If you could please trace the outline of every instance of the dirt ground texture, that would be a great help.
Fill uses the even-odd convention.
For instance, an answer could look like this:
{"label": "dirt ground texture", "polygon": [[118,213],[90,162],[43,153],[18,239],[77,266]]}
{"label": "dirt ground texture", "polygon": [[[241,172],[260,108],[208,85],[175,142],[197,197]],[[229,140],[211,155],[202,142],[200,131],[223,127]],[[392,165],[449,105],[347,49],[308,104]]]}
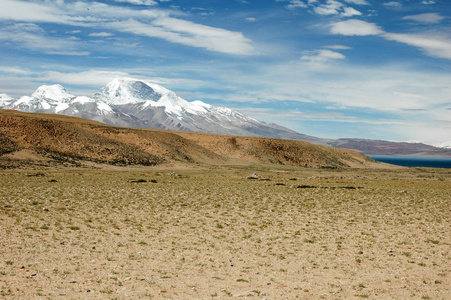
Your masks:
{"label": "dirt ground texture", "polygon": [[108,170],[21,170],[0,172],[0,294],[2,298],[23,299],[284,299],[451,299],[451,236],[451,172],[447,170],[406,169],[398,170],[323,170],[292,168],[271,169],[267,168],[158,169],[148,167]]}

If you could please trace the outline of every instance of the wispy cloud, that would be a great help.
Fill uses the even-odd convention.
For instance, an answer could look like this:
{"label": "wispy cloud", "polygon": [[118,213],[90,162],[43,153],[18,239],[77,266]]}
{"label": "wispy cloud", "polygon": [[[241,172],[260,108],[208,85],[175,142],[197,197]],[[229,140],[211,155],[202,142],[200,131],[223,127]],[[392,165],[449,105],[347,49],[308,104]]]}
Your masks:
{"label": "wispy cloud", "polygon": [[353,20],[349,20],[333,23],[331,27],[331,32],[334,34],[339,34],[347,36],[360,36],[375,35],[379,35],[383,33],[383,30],[379,29],[381,28],[375,24],[359,20],[351,19]]}
{"label": "wispy cloud", "polygon": [[375,24],[359,20],[348,20],[340,22],[333,23],[331,27],[331,33],[349,36],[358,36],[377,35],[389,40],[395,41],[417,47],[423,50],[428,55],[442,58],[451,59],[451,39],[449,35],[443,33],[431,32],[420,34],[405,34],[385,32],[380,27]]}
{"label": "wispy cloud", "polygon": [[349,3],[359,5],[369,5],[371,4],[367,2],[369,1],[363,0],[343,0],[347,3]]}
{"label": "wispy cloud", "polygon": [[194,23],[189,21],[167,17],[156,19],[149,24],[145,24],[131,19],[126,21],[116,22],[105,25],[111,28],[121,31],[149,37],[154,37],[163,39],[172,42],[189,46],[204,48],[211,51],[220,52],[231,54],[250,55],[256,53],[251,41],[245,37],[239,32],[234,32],[218,28],[211,27]]}
{"label": "wispy cloud", "polygon": [[109,37],[114,35],[112,33],[104,32],[97,32],[95,33],[91,33],[87,36],[94,37]]}
{"label": "wispy cloud", "polygon": [[31,23],[20,23],[9,26],[4,26],[0,32],[0,40],[19,45],[21,47],[36,51],[41,51],[48,54],[63,55],[72,55],[85,56],[91,54],[87,51],[78,51],[78,42],[70,39],[64,39],[52,37],[49,37],[41,27]]}
{"label": "wispy cloud", "polygon": [[391,2],[387,2],[383,3],[384,6],[390,8],[400,8],[402,7],[402,3],[397,1],[389,1]]}
{"label": "wispy cloud", "polygon": [[[170,42],[206,49],[210,51],[232,54],[247,55],[256,54],[252,41],[239,32],[203,25],[168,15],[179,15],[179,11],[166,11],[152,8],[141,10],[124,7],[118,7],[96,2],[89,3],[85,2],[75,2],[67,3],[62,1],[53,3],[47,2],[26,2],[15,0],[1,0],[0,5],[0,20],[5,20],[23,22],[51,23],[102,29],[106,28],[148,37],[163,39]],[[155,1],[133,0],[122,0],[131,4],[152,5]],[[32,43],[27,43],[27,47],[32,47]],[[101,33],[105,36],[111,33]],[[16,41],[22,38],[15,38]],[[25,43],[25,38],[21,39]]]}
{"label": "wispy cloud", "polygon": [[298,0],[290,0],[290,5],[289,3],[286,7],[289,9],[303,8],[307,8],[308,6],[307,4],[302,1]]}
{"label": "wispy cloud", "polygon": [[351,47],[342,45],[330,45],[323,47],[325,48],[337,50],[347,50],[351,49]]}
{"label": "wispy cloud", "polygon": [[151,6],[159,4],[156,1],[152,0],[113,0],[113,1],[121,3],[128,3],[136,5],[140,5]]}
{"label": "wispy cloud", "polygon": [[[289,9],[306,8],[312,8],[314,13],[321,15],[338,15],[342,17],[349,17],[363,14],[361,12],[352,7],[347,6],[341,2],[336,0],[326,0],[321,2],[318,0],[309,0],[308,3],[298,0],[289,0],[289,4],[285,7]],[[360,5],[365,5],[370,4],[363,0],[346,0],[344,1],[351,4]],[[279,1],[285,1],[283,0],[276,0]]]}
{"label": "wispy cloud", "polygon": [[0,70],[2,73],[20,75],[29,75],[33,73],[28,69],[25,69],[21,67],[13,66],[0,66]]}
{"label": "wispy cloud", "polygon": [[451,37],[438,34],[431,33],[427,34],[405,34],[389,33],[385,33],[381,36],[389,40],[393,40],[398,42],[403,43],[420,48],[427,54],[431,56],[449,59],[451,59]]}
{"label": "wispy cloud", "polygon": [[326,49],[318,49],[320,50],[311,51],[307,51],[302,55],[300,59],[305,62],[309,63],[310,65],[313,69],[322,70],[326,69],[329,63],[337,60],[341,60],[346,59],[344,55],[338,52]]}
{"label": "wispy cloud", "polygon": [[403,17],[404,20],[409,20],[421,23],[428,23],[435,24],[440,22],[446,17],[444,17],[437,13],[425,13],[421,14],[413,15]]}

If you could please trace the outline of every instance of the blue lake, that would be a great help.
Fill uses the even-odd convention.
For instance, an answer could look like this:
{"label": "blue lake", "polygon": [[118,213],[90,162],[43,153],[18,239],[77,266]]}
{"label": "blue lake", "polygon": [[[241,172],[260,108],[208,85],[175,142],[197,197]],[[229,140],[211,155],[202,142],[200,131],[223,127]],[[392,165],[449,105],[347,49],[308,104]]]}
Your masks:
{"label": "blue lake", "polygon": [[415,157],[393,156],[371,155],[367,155],[370,157],[378,161],[395,165],[410,167],[422,167],[443,168],[451,168],[451,158],[422,157]]}

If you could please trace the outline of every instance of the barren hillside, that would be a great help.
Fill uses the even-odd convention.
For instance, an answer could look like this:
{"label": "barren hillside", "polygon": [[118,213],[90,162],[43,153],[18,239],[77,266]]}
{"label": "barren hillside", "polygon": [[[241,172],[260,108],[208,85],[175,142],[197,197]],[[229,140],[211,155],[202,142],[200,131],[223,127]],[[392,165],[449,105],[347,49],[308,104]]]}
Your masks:
{"label": "barren hillside", "polygon": [[241,137],[196,133],[115,127],[83,119],[56,115],[33,114],[14,111],[0,110],[0,155],[2,166],[16,167],[20,159],[30,162],[41,161],[42,165],[53,163],[67,165],[82,165],[90,162],[115,165],[146,165],[179,164],[214,165],[264,163],[320,168],[374,167],[380,165],[369,158],[354,151],[313,145],[306,142],[252,137]]}

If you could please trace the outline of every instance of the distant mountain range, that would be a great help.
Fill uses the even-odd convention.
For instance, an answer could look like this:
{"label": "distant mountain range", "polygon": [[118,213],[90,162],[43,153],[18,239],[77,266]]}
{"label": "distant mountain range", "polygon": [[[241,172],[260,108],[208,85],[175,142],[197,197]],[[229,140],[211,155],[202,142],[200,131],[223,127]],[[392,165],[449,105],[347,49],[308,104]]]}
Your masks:
{"label": "distant mountain range", "polygon": [[15,99],[5,94],[0,94],[0,109],[8,109],[36,113],[58,114],[83,118],[97,121],[111,125],[125,127],[149,128],[178,131],[199,132],[240,136],[253,136],[306,141],[314,144],[353,149],[367,154],[392,155],[451,156],[451,149],[439,148],[422,144],[379,141],[356,139],[323,139],[302,134],[281,126],[262,122],[225,107],[216,107],[200,101],[186,101],[171,91],[157,84],[145,81],[128,78],[119,78],[110,82],[92,97],[73,95],[62,86],[58,84],[41,86],[30,96],[25,96]]}

